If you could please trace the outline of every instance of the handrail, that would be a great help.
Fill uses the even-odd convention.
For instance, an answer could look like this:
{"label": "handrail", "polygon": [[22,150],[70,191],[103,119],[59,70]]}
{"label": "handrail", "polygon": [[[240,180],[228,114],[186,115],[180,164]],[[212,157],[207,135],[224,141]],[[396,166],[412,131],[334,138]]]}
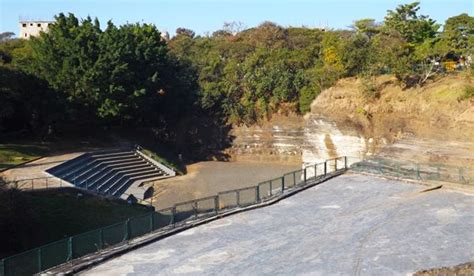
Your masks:
{"label": "handrail", "polygon": [[152,163],[161,169],[166,173],[171,176],[176,176],[176,172],[172,169],[165,165],[157,161],[151,156],[150,155],[145,153],[144,150],[144,148],[137,144],[136,145],[135,143],[134,148],[139,155],[144,158],[148,161]]}
{"label": "handrail", "polygon": [[[106,226],[95,230],[90,231],[57,241],[56,243],[63,242],[68,252],[52,252],[55,254],[65,254],[62,259],[68,260],[67,261],[100,251],[106,248],[135,238],[155,231],[185,225],[189,222],[212,217],[216,217],[222,214],[234,212],[242,208],[257,205],[290,195],[313,185],[323,182],[324,180],[342,173],[349,168],[345,165],[339,169],[319,175],[315,172],[314,176],[306,178],[306,170],[318,164],[314,164],[299,170],[305,178],[295,179],[291,186],[285,186],[284,176],[272,179],[273,180],[280,179],[282,184],[268,196],[264,196],[260,191],[260,183],[254,186],[227,191],[223,192],[235,193],[235,204],[222,204],[220,196],[222,193],[216,195],[174,204],[172,207],[165,208],[158,211],[129,218],[125,221]],[[51,243],[0,260],[0,275],[7,275],[6,271],[14,270],[12,274],[15,274],[16,269],[22,272],[21,274],[32,274],[49,269],[54,266],[62,264],[61,260],[57,263],[44,265],[41,261],[45,253],[43,249],[47,248]],[[108,238],[105,233],[111,226],[118,227],[124,226],[120,235],[119,241],[112,244],[105,244],[103,240]],[[241,199],[241,190],[255,190],[255,197]],[[89,251],[75,254],[75,246],[87,246],[88,242],[93,249]],[[197,207],[199,202],[213,200],[213,206],[201,209]],[[178,212],[177,207],[181,208],[192,203],[191,209]],[[23,266],[15,266],[15,258],[21,259]],[[141,222],[137,219],[147,219],[149,223],[143,224],[135,224]],[[80,244],[73,243],[79,238]],[[95,236],[88,239],[85,235]],[[112,236],[112,239],[116,240],[117,236]],[[25,258],[32,258],[26,262]],[[13,259],[13,264],[8,263]],[[100,243],[97,247],[97,239]],[[28,269],[27,265],[33,266]],[[25,273],[25,268],[29,270]],[[324,163],[326,163],[333,160],[329,160]],[[164,212],[170,212],[169,215]]]}

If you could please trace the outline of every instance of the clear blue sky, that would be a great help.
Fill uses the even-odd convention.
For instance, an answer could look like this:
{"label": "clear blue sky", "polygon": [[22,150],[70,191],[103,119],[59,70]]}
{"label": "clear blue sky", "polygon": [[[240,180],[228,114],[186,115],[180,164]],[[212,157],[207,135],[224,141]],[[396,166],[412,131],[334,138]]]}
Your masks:
{"label": "clear blue sky", "polygon": [[[412,2],[413,1],[363,0],[293,0],[147,0],[4,0],[0,0],[0,32],[11,31],[18,33],[18,18],[52,20],[55,14],[62,12],[66,13],[71,12],[82,18],[87,16],[98,17],[103,27],[109,18],[118,25],[128,22],[140,22],[153,23],[161,30],[169,31],[172,36],[177,27],[184,27],[189,28],[200,34],[210,33],[222,27],[224,22],[235,21],[240,21],[247,27],[253,27],[266,20],[272,21],[284,26],[300,26],[305,25],[311,27],[329,26],[331,28],[346,28],[351,25],[354,20],[364,18],[374,18],[378,21],[382,20],[388,9],[393,9],[399,4]],[[447,18],[464,12],[473,15],[474,7],[474,0],[426,0],[421,2],[421,13],[429,15],[440,23],[444,22]]]}

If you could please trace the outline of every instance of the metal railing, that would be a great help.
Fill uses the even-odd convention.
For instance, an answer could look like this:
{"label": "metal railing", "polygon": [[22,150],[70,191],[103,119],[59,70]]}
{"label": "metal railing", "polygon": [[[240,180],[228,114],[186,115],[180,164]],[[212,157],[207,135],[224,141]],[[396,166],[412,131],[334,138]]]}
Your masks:
{"label": "metal railing", "polygon": [[[111,198],[118,199],[128,198],[134,195],[123,192],[120,198],[110,193],[106,193],[96,189],[90,188],[87,181],[83,187],[70,182],[61,179],[56,177],[41,177],[39,178],[19,179],[2,183],[1,186],[8,188],[14,188],[28,191],[35,190],[52,189],[69,188],[73,188],[83,192],[105,197]],[[141,204],[153,206],[153,196],[148,199],[139,199],[134,196],[134,200]]]}
{"label": "metal railing", "polygon": [[[449,166],[442,164],[428,164],[404,162],[379,158],[371,158],[357,162],[350,166],[350,169],[355,172],[362,172],[385,176],[397,179],[412,180],[423,182],[443,182],[464,185],[474,185],[474,171],[466,167]],[[348,161],[352,158],[348,157]]]}
{"label": "metal railing", "polygon": [[34,274],[71,261],[80,257],[97,252],[118,244],[124,243],[142,235],[156,231],[165,231],[203,219],[214,217],[226,213],[236,211],[245,207],[254,206],[273,200],[300,189],[322,182],[329,177],[342,173],[348,168],[347,157],[340,157],[306,167],[302,169],[287,173],[280,177],[259,183],[257,185],[218,193],[217,195],[175,204],[171,207],[152,212],[136,217],[130,218],[125,221],[67,238],[12,256],[0,260],[0,275],[13,275]]}

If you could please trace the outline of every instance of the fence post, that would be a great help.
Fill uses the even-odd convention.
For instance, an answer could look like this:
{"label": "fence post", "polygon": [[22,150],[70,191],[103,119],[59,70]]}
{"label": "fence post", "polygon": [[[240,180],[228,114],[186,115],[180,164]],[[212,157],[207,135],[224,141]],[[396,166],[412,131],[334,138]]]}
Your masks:
{"label": "fence post", "polygon": [[150,215],[150,232],[154,230],[154,212],[151,212]]}
{"label": "fence post", "polygon": [[39,248],[37,249],[38,265],[38,272],[41,272],[42,270],[42,255],[41,248]]}
{"label": "fence post", "polygon": [[306,184],[307,179],[307,175],[306,168],[303,169],[304,177],[304,184]]}
{"label": "fence post", "polygon": [[257,203],[260,202],[260,185],[257,185],[256,188],[256,201]]}
{"label": "fence post", "polygon": [[216,216],[218,214],[219,206],[219,197],[217,194],[214,198],[214,206]]}
{"label": "fence post", "polygon": [[328,160],[324,161],[324,174],[326,177],[327,173],[327,161]]}
{"label": "fence post", "polygon": [[195,200],[193,205],[194,213],[194,217],[197,218],[198,214],[198,200]]}
{"label": "fence post", "polygon": [[347,156],[344,156],[344,167],[347,171],[348,168],[347,163]]}
{"label": "fence post", "polygon": [[280,177],[282,178],[282,183],[281,188],[282,194],[284,192],[285,188],[285,177],[283,176],[284,177]]}
{"label": "fence post", "polygon": [[73,239],[71,236],[68,240],[68,255],[67,260],[70,261],[73,259]]}
{"label": "fence post", "polygon": [[172,208],[171,219],[171,220],[170,224],[174,225],[175,223],[176,208],[174,205]]}
{"label": "fence post", "polygon": [[100,228],[99,231],[99,245],[100,249],[103,249],[104,247],[103,228]]}
{"label": "fence post", "polygon": [[125,235],[125,240],[129,240],[130,236],[130,219],[127,219],[125,223],[125,227],[124,231]]}
{"label": "fence post", "polygon": [[296,187],[296,173],[294,170],[293,175],[293,186]]}

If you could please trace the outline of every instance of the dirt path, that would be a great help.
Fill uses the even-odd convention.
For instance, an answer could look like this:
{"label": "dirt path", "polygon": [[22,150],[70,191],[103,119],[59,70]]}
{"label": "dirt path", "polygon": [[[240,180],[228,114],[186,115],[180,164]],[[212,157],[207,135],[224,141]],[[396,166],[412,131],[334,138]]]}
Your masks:
{"label": "dirt path", "polygon": [[225,162],[209,161],[207,162],[200,162],[187,166],[188,173],[184,176],[180,176],[156,182],[154,186],[155,192],[154,199],[155,203],[155,207],[159,209],[169,207],[175,203],[215,195],[219,192],[229,190],[252,186],[256,185],[259,182],[278,177],[287,172],[299,169],[301,165],[298,163],[268,163],[246,162]]}

